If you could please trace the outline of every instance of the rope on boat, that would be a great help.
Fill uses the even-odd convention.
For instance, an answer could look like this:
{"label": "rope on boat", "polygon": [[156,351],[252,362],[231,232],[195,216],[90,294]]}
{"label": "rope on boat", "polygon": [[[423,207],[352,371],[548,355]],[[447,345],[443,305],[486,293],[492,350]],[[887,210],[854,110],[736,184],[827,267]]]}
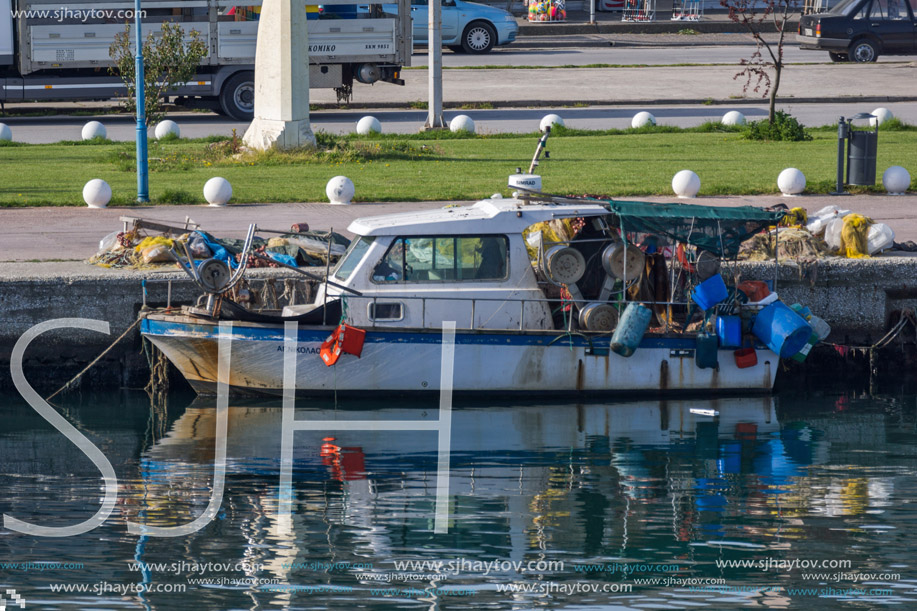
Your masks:
{"label": "rope on boat", "polygon": [[51,395],[46,398],[46,401],[49,401],[63,391],[68,389],[109,352],[137,326],[143,320],[144,316],[142,313],[116,340],[88,365],[75,376]]}
{"label": "rope on boat", "polygon": [[150,342],[144,338],[144,352],[147,357],[148,364],[150,369],[150,378],[144,390],[149,396],[151,403],[151,409],[157,406],[163,406],[165,405],[169,388],[168,367],[169,363],[163,352]]}

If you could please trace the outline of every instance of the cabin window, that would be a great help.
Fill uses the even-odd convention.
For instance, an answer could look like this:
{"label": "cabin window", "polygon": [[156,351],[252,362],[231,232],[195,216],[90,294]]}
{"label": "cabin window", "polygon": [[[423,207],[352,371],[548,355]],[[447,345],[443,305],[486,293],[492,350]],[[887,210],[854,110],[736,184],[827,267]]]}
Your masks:
{"label": "cabin window", "polygon": [[370,320],[377,321],[398,321],[403,319],[403,308],[401,302],[377,302],[368,304]]}
{"label": "cabin window", "polygon": [[407,283],[504,280],[507,276],[508,264],[508,241],[505,235],[491,236],[451,236],[409,237],[397,238],[373,272],[372,281],[380,283],[402,282]]}
{"label": "cabin window", "polygon": [[352,241],[344,255],[334,269],[332,273],[338,280],[347,280],[357,265],[363,258],[375,238],[373,237],[361,237]]}

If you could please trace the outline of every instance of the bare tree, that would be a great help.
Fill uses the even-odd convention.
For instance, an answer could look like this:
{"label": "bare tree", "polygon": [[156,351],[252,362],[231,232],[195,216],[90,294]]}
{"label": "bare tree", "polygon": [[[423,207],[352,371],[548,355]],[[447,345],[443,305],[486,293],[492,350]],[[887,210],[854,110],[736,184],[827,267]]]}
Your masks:
{"label": "bare tree", "polygon": [[[164,21],[159,37],[150,32],[143,46],[145,82],[144,86],[147,125],[154,125],[163,117],[163,98],[193,77],[200,61],[208,53],[207,44],[196,30],[191,30],[186,43],[182,26]],[[129,93],[121,105],[129,112],[135,112],[136,77],[135,70],[135,55],[131,33],[131,25],[127,23],[124,31],[116,34],[109,52],[115,64],[109,69],[111,74],[121,76]]]}
{"label": "bare tree", "polygon": [[[756,49],[750,58],[741,60],[742,70],[735,75],[733,79],[745,78],[743,94],[752,86],[754,92],[770,98],[768,121],[773,124],[775,113],[775,105],[784,66],[783,54],[786,30],[786,26],[790,18],[799,12],[799,0],[720,0],[720,4],[729,11],[728,16],[734,22],[744,27],[752,36],[756,44]],[[779,35],[777,42],[769,42],[762,36],[766,31],[776,31]]]}

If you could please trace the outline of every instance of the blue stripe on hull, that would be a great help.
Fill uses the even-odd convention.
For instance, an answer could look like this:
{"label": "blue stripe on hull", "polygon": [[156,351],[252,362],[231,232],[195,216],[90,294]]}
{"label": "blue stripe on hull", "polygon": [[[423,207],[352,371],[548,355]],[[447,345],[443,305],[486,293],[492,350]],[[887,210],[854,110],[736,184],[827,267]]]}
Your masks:
{"label": "blue stripe on hull", "polygon": [[[591,341],[581,335],[552,335],[541,333],[525,334],[511,331],[496,333],[481,331],[470,332],[459,329],[456,333],[456,343],[466,345],[535,346],[550,345],[568,347],[593,347],[607,349],[610,343],[610,335],[592,337]],[[157,320],[145,319],[140,327],[143,335],[176,337],[185,336],[203,339],[216,339],[218,335],[217,324],[203,324],[173,323]],[[365,343],[407,344],[441,344],[440,330],[420,331],[410,331],[379,329],[367,329]],[[272,341],[283,342],[283,326],[244,326],[237,324],[233,328],[233,341]],[[696,346],[694,338],[675,338],[645,337],[640,344],[640,348],[692,349]],[[334,327],[320,328],[299,326],[298,341],[305,343],[323,342]]]}

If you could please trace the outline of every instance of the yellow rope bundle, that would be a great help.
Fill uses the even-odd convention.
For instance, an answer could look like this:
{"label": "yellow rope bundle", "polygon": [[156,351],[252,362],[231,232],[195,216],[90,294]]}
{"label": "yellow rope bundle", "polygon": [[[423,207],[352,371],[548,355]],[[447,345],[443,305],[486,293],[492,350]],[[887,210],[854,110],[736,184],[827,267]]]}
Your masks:
{"label": "yellow rope bundle", "polygon": [[872,219],[858,214],[849,214],[843,218],[843,226],[841,231],[840,248],[837,255],[849,258],[862,258],[869,257],[868,250],[868,236],[869,226],[873,224]]}

